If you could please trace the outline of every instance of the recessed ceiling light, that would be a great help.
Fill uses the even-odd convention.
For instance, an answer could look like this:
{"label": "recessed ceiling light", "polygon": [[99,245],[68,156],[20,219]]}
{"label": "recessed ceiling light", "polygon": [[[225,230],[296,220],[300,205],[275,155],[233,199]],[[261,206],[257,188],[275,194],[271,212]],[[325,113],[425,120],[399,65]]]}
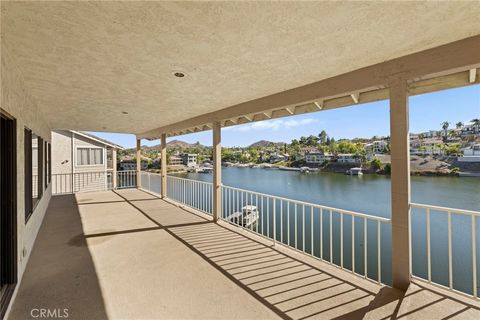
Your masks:
{"label": "recessed ceiling light", "polygon": [[174,75],[176,77],[181,78],[185,76],[185,74],[181,72],[175,72]]}
{"label": "recessed ceiling light", "polygon": [[125,111],[122,111],[122,114],[126,114],[125,115],[129,113]]}

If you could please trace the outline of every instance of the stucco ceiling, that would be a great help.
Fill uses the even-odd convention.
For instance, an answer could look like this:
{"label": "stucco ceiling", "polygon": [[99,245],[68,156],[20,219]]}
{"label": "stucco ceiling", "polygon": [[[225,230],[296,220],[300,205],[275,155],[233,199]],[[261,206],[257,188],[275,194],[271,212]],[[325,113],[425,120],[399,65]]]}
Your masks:
{"label": "stucco ceiling", "polygon": [[[363,67],[475,35],[480,34],[480,2],[440,2],[431,3],[394,2],[347,2],[258,3],[222,2],[2,2],[2,52],[7,52],[14,60],[23,77],[27,89],[51,123],[52,128],[139,133],[233,105],[340,74]],[[178,70],[187,75],[179,79],[172,75]]]}

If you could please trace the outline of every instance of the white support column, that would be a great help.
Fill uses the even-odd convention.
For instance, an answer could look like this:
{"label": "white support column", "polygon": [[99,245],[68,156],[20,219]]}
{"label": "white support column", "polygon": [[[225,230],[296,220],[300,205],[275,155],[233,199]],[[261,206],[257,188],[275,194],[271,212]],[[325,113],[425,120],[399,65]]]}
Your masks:
{"label": "white support column", "polygon": [[136,184],[137,188],[141,187],[141,139],[137,139],[136,142]]}
{"label": "white support column", "polygon": [[213,192],[213,221],[217,222],[220,216],[221,218],[222,204],[222,198],[221,187],[222,183],[221,176],[221,126],[220,122],[214,122],[212,127],[213,129]]}
{"label": "white support column", "polygon": [[161,197],[166,199],[167,195],[167,149],[166,138],[166,134],[162,134],[161,137]]}
{"label": "white support column", "polygon": [[392,236],[392,267],[393,287],[404,290],[407,289],[410,283],[410,257],[409,234],[410,222],[409,224],[410,196],[410,165],[409,142],[409,113],[407,85],[406,81],[398,81],[390,84],[390,115],[391,171]]}
{"label": "white support column", "polygon": [[118,149],[114,148],[112,150],[112,189],[114,189],[114,191],[117,187],[117,150]]}

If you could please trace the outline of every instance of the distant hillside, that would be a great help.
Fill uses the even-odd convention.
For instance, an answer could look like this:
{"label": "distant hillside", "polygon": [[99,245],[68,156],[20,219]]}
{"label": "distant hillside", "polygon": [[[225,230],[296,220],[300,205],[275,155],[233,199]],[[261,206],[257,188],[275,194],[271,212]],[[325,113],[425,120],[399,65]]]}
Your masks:
{"label": "distant hillside", "polygon": [[[199,147],[205,147],[198,142],[193,144],[178,140],[173,140],[169,142],[168,141],[167,146],[170,148],[178,148]],[[161,147],[159,143],[158,145],[150,146],[141,146],[142,151],[146,152],[153,151],[153,150],[160,151]],[[123,153],[128,154],[136,152],[136,148],[128,148],[130,149],[125,149]]]}
{"label": "distant hillside", "polygon": [[282,142],[273,142],[265,140],[260,140],[250,145],[249,147],[258,147],[262,148],[270,146],[282,146],[286,143]]}
{"label": "distant hillside", "polygon": [[176,148],[176,147],[183,148],[197,146],[202,147],[202,146],[199,142],[192,144],[183,141],[177,140],[173,140],[167,143],[168,148],[169,147]]}

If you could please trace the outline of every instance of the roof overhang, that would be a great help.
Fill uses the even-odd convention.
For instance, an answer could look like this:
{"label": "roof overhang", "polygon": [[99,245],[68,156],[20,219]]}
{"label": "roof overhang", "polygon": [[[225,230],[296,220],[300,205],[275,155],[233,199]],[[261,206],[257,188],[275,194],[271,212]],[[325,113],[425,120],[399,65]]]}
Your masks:
{"label": "roof overhang", "polygon": [[236,105],[214,112],[138,134],[138,137],[151,140],[159,138],[162,133],[172,136],[204,131],[212,128],[212,122],[220,122],[223,127],[287,116],[321,111],[358,104],[384,100],[389,98],[389,84],[393,81],[404,81],[408,83],[409,95],[415,95],[480,83],[479,69],[480,65],[480,36],[475,36],[466,39],[392,60],[279,93]]}
{"label": "roof overhang", "polygon": [[[157,138],[160,131],[171,134],[209,130],[212,121],[219,121],[225,126],[383,99],[391,76],[400,70],[406,78],[418,84],[410,87],[412,92],[426,90],[432,80],[437,70],[460,67],[465,71],[466,63],[477,64],[465,58],[477,51],[480,24],[474,23],[480,15],[480,6],[475,2],[169,2],[92,2],[41,2],[1,1],[2,87],[20,84],[51,128],[90,131],[125,132],[148,138]],[[453,44],[439,50],[445,54],[426,54],[423,66],[411,60],[418,54],[447,44]],[[10,83],[14,72],[19,74],[20,83]],[[475,45],[470,47],[454,42],[462,39]],[[186,73],[185,77],[175,78],[176,71]],[[449,57],[447,62],[435,60],[444,56]]]}
{"label": "roof overhang", "polygon": [[77,135],[81,136],[85,138],[96,142],[115,149],[124,150],[125,148],[121,146],[108,141],[89,134],[84,133],[79,131],[72,130],[68,130],[71,132],[76,135]]}

